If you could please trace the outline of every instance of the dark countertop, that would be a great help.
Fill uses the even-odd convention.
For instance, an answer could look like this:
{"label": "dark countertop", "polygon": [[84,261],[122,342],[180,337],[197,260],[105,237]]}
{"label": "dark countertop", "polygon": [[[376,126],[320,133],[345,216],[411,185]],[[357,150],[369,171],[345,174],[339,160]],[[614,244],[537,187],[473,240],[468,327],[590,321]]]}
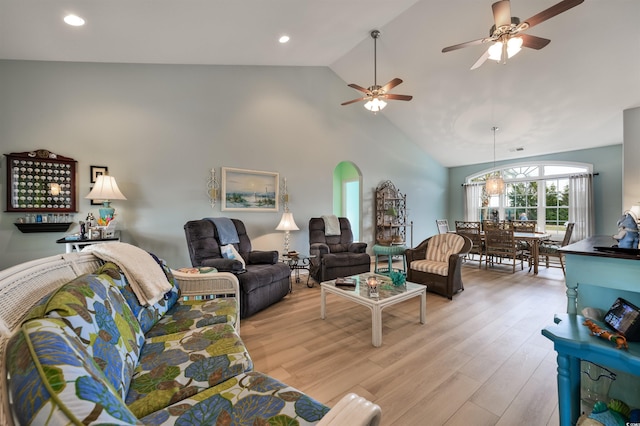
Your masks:
{"label": "dark countertop", "polygon": [[640,260],[640,250],[636,249],[623,249],[612,246],[617,245],[617,241],[611,236],[593,236],[561,248],[560,251],[566,254],[573,254],[590,256],[627,259]]}

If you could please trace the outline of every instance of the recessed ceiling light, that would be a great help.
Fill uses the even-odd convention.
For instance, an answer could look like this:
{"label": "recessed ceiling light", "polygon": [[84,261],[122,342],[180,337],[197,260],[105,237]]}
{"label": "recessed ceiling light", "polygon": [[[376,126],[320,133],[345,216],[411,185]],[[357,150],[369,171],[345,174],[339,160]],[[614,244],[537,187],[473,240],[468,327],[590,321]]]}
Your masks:
{"label": "recessed ceiling light", "polygon": [[290,39],[291,38],[287,35],[284,35],[279,38],[279,42],[283,44],[288,42]]}
{"label": "recessed ceiling light", "polygon": [[72,26],[82,26],[85,24],[85,20],[80,17],[76,15],[71,14],[64,17],[64,22]]}

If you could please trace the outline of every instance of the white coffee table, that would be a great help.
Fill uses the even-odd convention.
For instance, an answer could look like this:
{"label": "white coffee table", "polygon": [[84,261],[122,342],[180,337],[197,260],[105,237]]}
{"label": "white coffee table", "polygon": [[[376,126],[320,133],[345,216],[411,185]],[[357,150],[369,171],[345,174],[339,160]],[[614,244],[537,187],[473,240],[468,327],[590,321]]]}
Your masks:
{"label": "white coffee table", "polygon": [[[325,320],[326,314],[326,297],[327,293],[331,293],[369,308],[372,313],[372,342],[373,346],[378,347],[382,345],[382,310],[386,307],[420,295],[420,323],[424,324],[426,320],[426,286],[409,282],[406,282],[404,286],[397,287],[393,286],[389,277],[382,275],[371,273],[352,276],[356,281],[356,287],[336,287],[335,280],[327,281],[321,283],[321,318]],[[373,298],[369,296],[369,291],[366,281],[369,276],[375,276],[379,282],[378,287],[379,297]]]}

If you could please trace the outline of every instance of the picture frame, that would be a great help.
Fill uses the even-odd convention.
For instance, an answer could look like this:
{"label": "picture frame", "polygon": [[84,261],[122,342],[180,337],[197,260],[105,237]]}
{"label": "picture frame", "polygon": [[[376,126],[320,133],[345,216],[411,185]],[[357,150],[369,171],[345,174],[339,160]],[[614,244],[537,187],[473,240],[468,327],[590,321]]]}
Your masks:
{"label": "picture frame", "polygon": [[98,176],[103,175],[107,175],[108,173],[108,167],[104,166],[90,166],[90,183],[93,184],[97,181]]}
{"label": "picture frame", "polygon": [[[98,176],[103,175],[108,175],[108,166],[90,166],[90,180],[91,184],[90,191],[93,187],[93,183],[94,185],[97,180]],[[93,200],[89,200],[91,205],[102,205],[104,200]]]}
{"label": "picture frame", "polygon": [[269,212],[279,212],[279,173],[275,172],[248,170],[235,168],[222,167],[222,190],[221,211]]}

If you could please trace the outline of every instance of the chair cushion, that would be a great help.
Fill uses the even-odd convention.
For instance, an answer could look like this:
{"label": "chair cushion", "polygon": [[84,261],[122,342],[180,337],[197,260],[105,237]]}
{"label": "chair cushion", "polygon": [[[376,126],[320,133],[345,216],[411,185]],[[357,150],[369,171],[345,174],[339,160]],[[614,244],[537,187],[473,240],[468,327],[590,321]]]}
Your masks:
{"label": "chair cushion", "polygon": [[415,260],[410,263],[409,267],[414,270],[424,272],[430,273],[443,276],[448,276],[448,262],[442,262],[431,260]]}
{"label": "chair cushion", "polygon": [[[464,245],[464,238],[455,234],[438,234],[430,238],[426,253],[426,259],[438,262],[448,262],[449,257],[453,254],[459,253]],[[446,275],[446,272],[442,275]]]}
{"label": "chair cushion", "polygon": [[112,284],[118,288],[132,311],[134,316],[140,324],[143,333],[146,334],[171,308],[176,303],[179,293],[177,283],[170,270],[162,260],[157,259],[162,267],[165,274],[173,286],[171,290],[165,294],[165,297],[152,306],[142,306],[139,302],[126,278],[116,265],[109,262],[102,266],[96,273],[106,275]]}
{"label": "chair cushion", "polygon": [[40,424],[44,425],[73,424],[94,424],[133,425],[138,424],[136,418],[124,403],[87,350],[83,341],[62,319],[42,318],[27,321],[9,343],[7,350],[7,369],[10,377],[8,389],[12,396],[15,414],[19,424]]}
{"label": "chair cushion", "polygon": [[207,425],[295,425],[304,426],[315,425],[329,412],[329,408],[299,391],[275,379],[258,372],[249,372],[232,378],[200,393],[194,397],[185,399],[171,406],[155,412],[141,419],[144,424]]}
{"label": "chair cushion", "polygon": [[559,252],[560,245],[548,245],[544,244],[539,247],[539,253],[542,254],[550,254],[557,255]]}
{"label": "chair cushion", "polygon": [[203,391],[239,374],[252,370],[253,366],[252,361],[243,343],[231,325],[227,324],[216,324],[184,332],[150,338],[146,340],[125,401],[133,413],[139,418]]}
{"label": "chair cushion", "polygon": [[265,264],[247,265],[247,272],[239,275],[238,277],[241,289],[245,294],[249,294],[259,288],[267,286],[282,280],[289,279],[291,271],[288,265],[284,263],[279,263],[275,264]]}
{"label": "chair cushion", "polygon": [[326,267],[344,267],[355,266],[365,264],[370,264],[370,256],[366,253],[358,253],[344,252],[342,253],[334,254],[332,253],[324,255],[322,259]]}
{"label": "chair cushion", "polygon": [[145,335],[146,338],[181,332],[204,327],[208,325],[226,323],[231,325],[235,328],[238,315],[236,304],[236,298],[230,297],[226,298],[218,298],[210,300],[188,300],[174,305]]}
{"label": "chair cushion", "polygon": [[126,394],[145,339],[139,324],[118,288],[112,284],[106,274],[81,276],[66,284],[53,294],[42,308],[44,316],[52,318],[59,318],[72,329],[85,344],[89,354],[100,367],[108,380],[123,399]]}

